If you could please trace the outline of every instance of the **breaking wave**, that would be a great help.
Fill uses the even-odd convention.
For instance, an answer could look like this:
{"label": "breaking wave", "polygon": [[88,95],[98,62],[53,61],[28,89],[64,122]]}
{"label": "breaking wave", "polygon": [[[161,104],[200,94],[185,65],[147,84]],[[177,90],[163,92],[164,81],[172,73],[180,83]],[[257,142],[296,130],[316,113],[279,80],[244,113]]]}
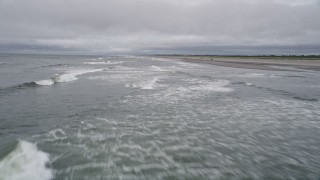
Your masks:
{"label": "breaking wave", "polygon": [[115,62],[107,61],[99,61],[95,62],[86,62],[83,64],[94,65],[112,65],[121,64],[124,62],[122,61]]}
{"label": "breaking wave", "polygon": [[134,83],[130,85],[131,84],[126,84],[126,87],[139,88],[145,90],[151,90],[155,88],[157,84],[157,81],[159,81],[159,77],[155,77],[149,80],[145,81],[143,81],[138,83]]}
{"label": "breaking wave", "polygon": [[89,73],[98,72],[103,70],[105,69],[92,69],[90,70],[76,70],[70,71],[67,73],[59,75],[57,75],[51,78],[46,80],[34,81],[34,83],[38,85],[42,85],[46,86],[49,85],[53,85],[55,83],[61,83],[73,81],[77,80],[78,78],[77,76]]}
{"label": "breaking wave", "polygon": [[76,70],[70,71],[66,73],[62,74],[57,74],[55,75],[51,78],[43,80],[39,80],[31,82],[28,82],[12,86],[3,88],[0,88],[0,92],[10,92],[13,90],[22,89],[30,87],[43,86],[50,86],[56,83],[63,83],[77,80],[78,78],[77,76],[89,73],[92,73],[102,71],[106,69],[91,69],[89,70]]}
{"label": "breaking wave", "polygon": [[220,79],[212,81],[202,80],[192,79],[194,80],[188,80],[188,82],[193,83],[197,83],[187,88],[184,88],[188,91],[195,91],[199,92],[203,91],[212,92],[230,92],[235,90],[229,87],[225,87],[228,86],[230,83],[230,81],[226,80],[220,80]]}
{"label": "breaking wave", "polygon": [[255,73],[247,73],[238,75],[236,75],[240,77],[251,78],[277,78],[281,76],[275,74],[271,74]]}
{"label": "breaking wave", "polygon": [[26,141],[20,140],[14,150],[6,156],[0,161],[0,179],[5,180],[24,180],[28,179],[37,180],[48,180],[53,178],[53,173],[52,169],[51,169],[46,166],[49,162],[49,156],[48,154],[37,149],[36,145]]}
{"label": "breaking wave", "polygon": [[41,66],[41,68],[46,67],[59,67],[64,66],[65,66],[65,67],[70,65],[68,64],[63,64],[59,63],[61,64],[53,64]]}
{"label": "breaking wave", "polygon": [[157,66],[152,65],[151,68],[153,71],[164,72],[169,72],[167,71],[172,72],[172,70],[167,70]]}
{"label": "breaking wave", "polygon": [[54,81],[50,79],[46,80],[34,81],[35,84],[45,86],[53,85],[54,83]]}

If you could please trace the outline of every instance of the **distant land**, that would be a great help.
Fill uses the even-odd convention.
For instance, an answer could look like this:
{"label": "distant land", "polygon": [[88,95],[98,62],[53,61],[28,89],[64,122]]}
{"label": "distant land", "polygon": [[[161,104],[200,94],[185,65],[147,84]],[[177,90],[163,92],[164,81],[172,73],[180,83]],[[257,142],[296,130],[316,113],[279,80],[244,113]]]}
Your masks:
{"label": "distant land", "polygon": [[274,55],[261,55],[257,56],[251,55],[253,56],[239,55],[230,55],[226,56],[222,55],[184,55],[175,54],[171,55],[153,55],[158,57],[175,59],[193,63],[210,64],[220,66],[230,67],[251,69],[270,70],[293,71],[299,71],[299,69],[304,69],[311,70],[320,71],[320,55],[280,55],[282,56]]}
{"label": "distant land", "polygon": [[267,45],[259,46],[251,46],[243,45],[231,46],[233,45],[219,46],[212,45],[204,46],[190,46],[192,45],[180,46],[156,47],[138,48],[123,50],[115,51],[110,49],[98,50],[94,50],[82,48],[73,48],[53,46],[27,45],[7,45],[0,44],[0,53],[27,54],[49,54],[72,55],[152,55],[156,54],[163,55],[206,55],[229,56],[288,56],[292,55],[297,56],[305,56],[316,55],[320,56],[320,45],[295,45],[279,46],[275,45],[265,46]]}
{"label": "distant land", "polygon": [[205,58],[241,58],[258,59],[281,59],[300,60],[320,60],[320,55],[208,55],[192,55],[174,54],[156,54],[153,56],[162,56],[167,57],[165,56],[178,57],[186,57]]}

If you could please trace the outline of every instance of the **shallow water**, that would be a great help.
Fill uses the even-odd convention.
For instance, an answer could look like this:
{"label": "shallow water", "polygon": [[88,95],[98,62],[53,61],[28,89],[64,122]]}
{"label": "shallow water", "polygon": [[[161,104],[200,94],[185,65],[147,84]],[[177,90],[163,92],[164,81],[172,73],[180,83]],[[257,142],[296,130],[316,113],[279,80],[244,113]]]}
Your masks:
{"label": "shallow water", "polygon": [[11,55],[0,55],[0,150],[0,179],[169,179],[320,179],[320,74],[316,71],[301,70],[300,72],[284,71],[271,71],[222,67],[210,65],[185,63],[176,60],[147,57],[120,56],[115,57],[79,56]]}

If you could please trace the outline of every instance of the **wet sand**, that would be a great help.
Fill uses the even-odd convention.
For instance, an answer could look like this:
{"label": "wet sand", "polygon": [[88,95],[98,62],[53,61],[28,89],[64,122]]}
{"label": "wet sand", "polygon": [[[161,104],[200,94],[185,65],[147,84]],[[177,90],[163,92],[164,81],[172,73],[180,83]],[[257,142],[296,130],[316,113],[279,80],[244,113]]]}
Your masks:
{"label": "wet sand", "polygon": [[202,63],[215,65],[220,66],[233,67],[238,68],[255,69],[266,70],[295,71],[299,71],[299,69],[303,69],[320,71],[320,59],[309,60],[307,59],[294,59],[276,58],[278,57],[272,58],[268,57],[266,58],[244,57],[222,57],[216,56],[218,57],[206,56],[160,56],[162,57],[171,58],[193,63]]}

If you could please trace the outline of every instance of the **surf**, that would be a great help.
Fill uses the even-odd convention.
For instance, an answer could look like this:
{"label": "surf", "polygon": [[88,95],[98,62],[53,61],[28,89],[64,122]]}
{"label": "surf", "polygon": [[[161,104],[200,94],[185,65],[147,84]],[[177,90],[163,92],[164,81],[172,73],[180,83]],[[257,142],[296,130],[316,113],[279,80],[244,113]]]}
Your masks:
{"label": "surf", "polygon": [[90,69],[86,70],[87,69],[83,70],[75,70],[69,71],[66,73],[62,74],[58,74],[49,79],[44,80],[34,81],[35,84],[42,86],[47,86],[52,85],[56,83],[62,83],[69,82],[73,81],[78,80],[78,76],[89,73],[100,72],[98,71],[102,71],[105,69]]}
{"label": "surf", "polygon": [[35,144],[26,141],[21,140],[20,139],[15,149],[6,156],[0,161],[0,179],[5,180],[24,180],[28,179],[37,180],[49,180],[53,178],[53,170],[47,167],[49,163],[49,155],[46,153],[39,150]]}

